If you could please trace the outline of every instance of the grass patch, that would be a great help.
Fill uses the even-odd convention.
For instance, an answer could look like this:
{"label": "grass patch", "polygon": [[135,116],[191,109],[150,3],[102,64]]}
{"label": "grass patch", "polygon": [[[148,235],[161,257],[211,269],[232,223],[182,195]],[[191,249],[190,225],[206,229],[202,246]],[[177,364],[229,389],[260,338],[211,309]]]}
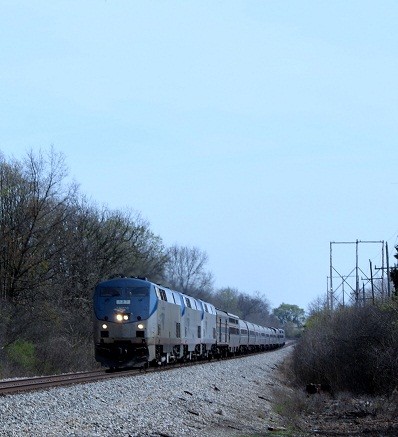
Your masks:
{"label": "grass patch", "polygon": [[22,340],[18,340],[13,343],[7,348],[7,355],[10,361],[12,362],[20,368],[27,371],[31,371],[35,368],[37,361],[35,348],[34,344],[28,341]]}

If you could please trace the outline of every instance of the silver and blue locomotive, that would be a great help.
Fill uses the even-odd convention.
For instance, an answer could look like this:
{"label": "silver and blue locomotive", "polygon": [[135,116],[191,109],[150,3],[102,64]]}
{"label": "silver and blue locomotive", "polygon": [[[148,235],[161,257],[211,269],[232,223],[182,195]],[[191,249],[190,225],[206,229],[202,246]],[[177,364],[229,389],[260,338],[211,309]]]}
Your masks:
{"label": "silver and blue locomotive", "polygon": [[111,368],[134,367],[144,367],[151,363],[161,364],[179,361],[226,356],[230,354],[251,352],[275,348],[284,344],[284,333],[282,329],[262,327],[242,320],[236,316],[217,309],[211,304],[184,294],[153,283],[144,278],[126,278],[122,277],[103,281],[96,286],[94,294],[94,325],[95,359],[104,366]]}

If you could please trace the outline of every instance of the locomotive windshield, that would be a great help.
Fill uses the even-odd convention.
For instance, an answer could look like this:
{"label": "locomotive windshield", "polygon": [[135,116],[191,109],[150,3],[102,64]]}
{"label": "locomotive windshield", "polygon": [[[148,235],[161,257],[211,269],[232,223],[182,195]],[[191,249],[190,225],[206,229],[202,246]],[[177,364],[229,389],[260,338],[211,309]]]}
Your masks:
{"label": "locomotive windshield", "polygon": [[122,288],[108,287],[104,287],[100,289],[100,296],[103,297],[112,297],[121,296],[122,294]]}
{"label": "locomotive windshield", "polygon": [[126,288],[125,290],[128,296],[132,296],[143,297],[147,296],[149,292],[149,288],[147,287],[136,287],[132,288]]}
{"label": "locomotive windshield", "polygon": [[143,297],[148,296],[149,291],[149,287],[101,287],[100,292],[100,297],[119,297],[117,296],[126,297]]}

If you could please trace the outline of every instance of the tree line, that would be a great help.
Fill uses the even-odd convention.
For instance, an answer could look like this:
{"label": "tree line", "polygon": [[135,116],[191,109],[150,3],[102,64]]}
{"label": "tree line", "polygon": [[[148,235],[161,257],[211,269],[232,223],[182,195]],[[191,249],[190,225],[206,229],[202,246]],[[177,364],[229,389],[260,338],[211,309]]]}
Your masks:
{"label": "tree line", "polygon": [[149,222],[134,210],[112,210],[89,201],[75,182],[68,182],[68,172],[63,154],[52,149],[46,153],[30,151],[22,160],[8,159],[0,154],[0,377],[22,374],[42,374],[93,368],[92,321],[92,295],[95,284],[114,275],[133,276],[145,276],[152,281],[213,303],[214,305],[255,323],[277,326],[280,320],[272,313],[266,297],[258,292],[252,295],[230,287],[215,290],[213,274],[206,269],[208,258],[206,253],[198,248],[175,245],[167,247],[160,236],[151,231]]}

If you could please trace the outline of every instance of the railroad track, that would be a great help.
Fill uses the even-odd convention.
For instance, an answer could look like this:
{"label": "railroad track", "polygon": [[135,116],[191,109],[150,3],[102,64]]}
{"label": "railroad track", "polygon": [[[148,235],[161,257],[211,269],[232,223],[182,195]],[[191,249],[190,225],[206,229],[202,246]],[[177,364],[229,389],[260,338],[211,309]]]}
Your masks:
{"label": "railroad track", "polygon": [[46,389],[58,386],[65,386],[91,382],[118,377],[132,376],[140,371],[136,369],[120,372],[110,373],[104,370],[82,372],[71,374],[66,374],[37,377],[0,381],[0,396],[10,394]]}
{"label": "railroad track", "polygon": [[[157,367],[150,367],[144,371],[137,368],[112,372],[105,370],[99,370],[67,374],[54,375],[10,380],[0,381],[0,396],[32,391],[49,389],[49,388],[94,382],[107,379],[135,376],[139,374],[149,373],[155,371],[166,371],[194,365],[207,363],[205,361],[193,361],[172,365]],[[244,356],[234,356],[227,359],[239,359]],[[292,342],[288,342],[284,347],[292,346]],[[270,350],[265,352],[258,352],[255,354],[262,353],[270,353]]]}
{"label": "railroad track", "polygon": [[139,368],[125,369],[112,372],[108,370],[99,370],[67,374],[53,375],[38,377],[16,379],[0,381],[0,396],[32,391],[43,390],[55,387],[66,386],[77,384],[81,384],[99,381],[109,379],[136,376],[140,374],[148,373],[156,371],[165,371],[175,369],[179,367],[203,363],[203,362],[191,362],[182,364],[150,368],[143,370]]}
{"label": "railroad track", "polygon": [[67,386],[86,383],[115,378],[129,377],[157,371],[166,371],[197,364],[203,364],[205,361],[199,361],[195,362],[188,362],[181,364],[156,367],[151,367],[144,370],[138,368],[124,369],[116,371],[102,370],[91,371],[67,374],[53,375],[38,377],[16,379],[0,381],[0,396],[9,395],[32,391],[43,390],[55,387]]}

